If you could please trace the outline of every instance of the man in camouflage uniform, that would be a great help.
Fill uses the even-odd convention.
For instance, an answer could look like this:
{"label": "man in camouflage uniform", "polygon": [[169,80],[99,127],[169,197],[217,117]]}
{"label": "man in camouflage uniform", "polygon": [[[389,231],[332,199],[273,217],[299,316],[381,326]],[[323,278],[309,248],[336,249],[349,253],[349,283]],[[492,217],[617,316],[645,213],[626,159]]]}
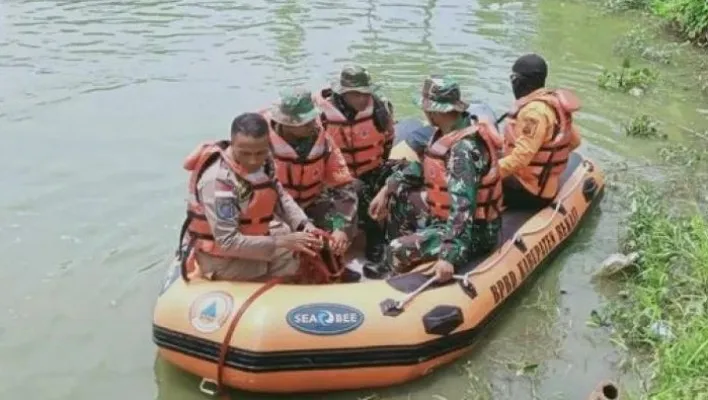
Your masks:
{"label": "man in camouflage uniform", "polygon": [[[388,159],[394,138],[393,107],[389,101],[375,93],[379,87],[372,84],[369,72],[361,65],[345,65],[341,71],[339,80],[316,95],[318,107],[323,110],[322,117],[323,125],[340,147],[346,158],[350,170],[359,182],[359,222],[366,235],[366,246],[365,255],[368,260],[377,263],[382,262],[385,243],[385,233],[383,227],[368,215],[368,205],[400,162]],[[358,153],[357,148],[365,150]]]}
{"label": "man in camouflage uniform", "polygon": [[271,151],[274,157],[278,179],[303,209],[316,226],[332,233],[331,247],[335,254],[342,255],[347,249],[356,232],[357,224],[357,208],[358,200],[355,181],[349,171],[339,148],[322,128],[318,120],[319,111],[314,105],[311,91],[300,88],[293,90],[285,90],[281,95],[280,101],[272,107],[269,113],[271,127],[273,131],[271,138]]}
{"label": "man in camouflage uniform", "polygon": [[[421,262],[436,261],[433,269],[441,282],[450,279],[455,269],[463,266],[473,255],[490,251],[496,246],[501,225],[500,217],[489,223],[478,223],[474,218],[480,179],[489,168],[489,155],[482,140],[477,135],[461,139],[452,146],[445,161],[447,172],[445,178],[451,200],[450,213],[448,220],[442,220],[431,215],[425,196],[423,162],[409,162],[405,168],[393,174],[371,204],[370,212],[374,218],[387,220],[387,234],[391,241],[391,261],[396,272],[406,272]],[[471,125],[470,117],[465,112],[469,104],[462,101],[458,83],[446,76],[431,76],[425,80],[421,97],[417,99],[417,104],[421,107],[432,126],[436,128],[431,143],[435,142],[446,135],[457,132]]]}

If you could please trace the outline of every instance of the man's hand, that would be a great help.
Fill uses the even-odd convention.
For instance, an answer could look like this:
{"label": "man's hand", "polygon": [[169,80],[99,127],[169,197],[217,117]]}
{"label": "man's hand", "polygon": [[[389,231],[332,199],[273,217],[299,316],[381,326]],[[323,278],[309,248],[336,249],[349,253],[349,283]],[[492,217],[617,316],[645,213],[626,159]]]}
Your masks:
{"label": "man's hand", "polygon": [[334,254],[339,256],[344,254],[350,245],[349,240],[346,234],[342,231],[336,229],[331,235],[329,243],[331,249]]}
{"label": "man's hand", "polygon": [[368,212],[372,219],[376,221],[380,221],[384,219],[388,216],[388,192],[386,186],[384,186],[371,201]]}
{"label": "man's hand", "polygon": [[301,252],[309,255],[315,257],[316,255],[315,249],[320,249],[322,244],[320,240],[312,234],[307,232],[295,232],[280,236],[275,236],[276,247],[281,248],[285,248],[295,252]]}
{"label": "man's hand", "polygon": [[452,277],[454,273],[454,266],[450,263],[444,260],[440,259],[434,264],[433,268],[436,277],[439,282],[445,282],[449,281]]}

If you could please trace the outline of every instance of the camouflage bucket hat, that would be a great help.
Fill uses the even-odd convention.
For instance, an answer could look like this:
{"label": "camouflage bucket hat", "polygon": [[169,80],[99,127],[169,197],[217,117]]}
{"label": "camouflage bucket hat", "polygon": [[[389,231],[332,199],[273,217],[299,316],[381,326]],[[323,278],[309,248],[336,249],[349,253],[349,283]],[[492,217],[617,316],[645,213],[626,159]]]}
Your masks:
{"label": "camouflage bucket hat", "polygon": [[315,106],[313,102],[310,90],[299,88],[297,89],[289,89],[280,93],[280,101],[272,106],[271,111],[271,119],[276,122],[284,125],[293,126],[302,126],[312,121],[318,116],[320,112]]}
{"label": "camouflage bucket hat", "polygon": [[446,75],[433,75],[425,79],[420,96],[416,97],[414,102],[425,111],[432,112],[439,112],[443,113],[453,111],[464,112],[470,105],[461,99],[461,93],[459,85],[454,79]]}
{"label": "camouflage bucket hat", "polygon": [[371,78],[369,72],[363,67],[359,65],[345,65],[341,72],[339,81],[332,83],[332,90],[337,93],[340,94],[353,91],[371,94],[378,90],[378,86],[371,83]]}

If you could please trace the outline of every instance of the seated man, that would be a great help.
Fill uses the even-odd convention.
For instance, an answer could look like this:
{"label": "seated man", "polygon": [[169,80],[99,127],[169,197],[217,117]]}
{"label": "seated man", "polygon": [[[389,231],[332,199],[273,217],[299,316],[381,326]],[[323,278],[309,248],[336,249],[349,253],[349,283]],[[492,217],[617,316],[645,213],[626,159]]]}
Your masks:
{"label": "seated man", "polygon": [[[297,274],[300,263],[296,252],[302,252],[315,256],[315,250],[321,246],[320,240],[310,233],[316,229],[308,220],[306,215],[275,178],[273,162],[269,157],[269,126],[260,114],[246,113],[235,118],[231,127],[231,140],[200,145],[185,159],[184,168],[190,172],[188,209],[181,242],[187,249],[183,264],[183,277],[187,278],[187,271],[190,267],[189,259],[196,258],[201,274],[208,279],[251,281],[263,281],[273,277],[292,277]],[[281,219],[289,226],[271,224],[274,217]]]}
{"label": "seated man", "polygon": [[322,90],[314,96],[316,104],[323,112],[321,117],[323,126],[341,150],[351,173],[360,181],[359,196],[359,218],[366,235],[365,257],[371,262],[378,263],[382,261],[383,251],[385,241],[383,228],[369,217],[368,211],[369,203],[382,186],[397,163],[387,161],[392,146],[394,131],[392,109],[391,104],[374,94],[376,87],[372,85],[370,75],[366,69],[357,65],[347,65],[342,69],[339,81],[334,83],[331,88]]}
{"label": "seated man", "polygon": [[[492,125],[481,121],[473,121],[464,113],[468,105],[461,100],[459,85],[448,76],[431,76],[425,80],[419,105],[435,130],[422,162],[410,162],[404,169],[393,174],[372,202],[370,212],[375,219],[382,219],[388,215],[388,224],[393,267],[399,272],[406,272],[420,262],[437,260],[433,270],[440,281],[449,280],[456,269],[461,267],[475,255],[490,251],[496,247],[501,226],[502,188],[497,166],[498,153],[501,149],[501,139]],[[389,210],[388,197],[394,198]]]}
{"label": "seated man", "polygon": [[284,91],[279,102],[267,113],[271,125],[270,142],[278,180],[312,220],[316,226],[332,233],[330,245],[335,255],[341,255],[347,250],[356,232],[358,202],[355,182],[338,147],[322,128],[318,120],[319,112],[314,106],[311,92],[303,89]]}
{"label": "seated man", "polygon": [[560,190],[560,177],[566,167],[570,152],[579,146],[581,138],[573,122],[573,113],[580,108],[578,99],[568,90],[549,90],[544,87],[547,74],[547,65],[543,58],[535,54],[528,54],[519,58],[512,67],[511,82],[516,102],[513,109],[507,115],[504,133],[504,157],[499,161],[499,165],[503,182],[505,203],[509,208],[537,210],[547,206],[551,203]]}

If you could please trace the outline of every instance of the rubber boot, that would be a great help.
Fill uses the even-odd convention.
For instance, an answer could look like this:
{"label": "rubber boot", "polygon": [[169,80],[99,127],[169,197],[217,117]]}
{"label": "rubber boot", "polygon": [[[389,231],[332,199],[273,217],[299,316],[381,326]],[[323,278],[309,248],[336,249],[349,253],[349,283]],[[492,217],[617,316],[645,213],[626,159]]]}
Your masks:
{"label": "rubber boot", "polygon": [[367,279],[385,279],[392,275],[393,268],[392,267],[392,256],[390,250],[387,246],[382,246],[382,252],[381,261],[377,263],[369,261],[362,267],[362,271],[364,275]]}
{"label": "rubber boot", "polygon": [[610,381],[601,381],[587,399],[588,400],[619,400],[619,390],[617,386],[614,382]]}
{"label": "rubber boot", "polygon": [[370,262],[375,263],[379,263],[383,262],[385,249],[384,236],[379,232],[367,232],[366,242],[365,247],[365,258]]}

